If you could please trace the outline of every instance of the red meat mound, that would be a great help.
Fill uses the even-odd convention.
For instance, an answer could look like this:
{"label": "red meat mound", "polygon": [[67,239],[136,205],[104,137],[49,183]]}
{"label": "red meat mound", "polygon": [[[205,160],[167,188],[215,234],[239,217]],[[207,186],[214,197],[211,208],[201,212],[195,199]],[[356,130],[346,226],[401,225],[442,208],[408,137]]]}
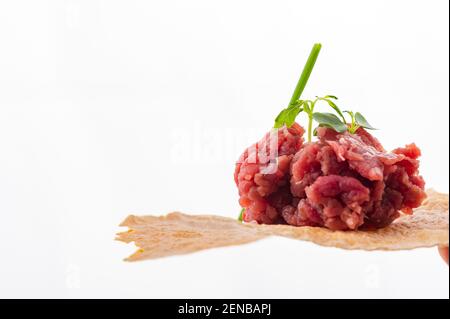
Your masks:
{"label": "red meat mound", "polygon": [[292,196],[289,191],[289,175],[290,163],[294,154],[299,151],[303,143],[303,137],[304,129],[296,123],[289,128],[283,127],[280,129],[275,129],[265,135],[263,139],[245,150],[236,165],[234,176],[235,181],[238,187],[240,197],[239,202],[242,207],[245,208],[244,217],[244,221],[255,221],[259,223],[269,224],[278,223],[285,223],[281,215],[281,209],[292,202]]}
{"label": "red meat mound", "polygon": [[[240,204],[246,208],[244,221],[255,221],[259,223],[285,223],[297,226],[320,226],[335,230],[354,230],[360,228],[378,228],[387,226],[400,215],[399,211],[410,214],[413,208],[420,206],[426,196],[424,189],[425,184],[423,178],[418,175],[420,151],[414,143],[387,153],[377,139],[360,127],[355,134],[346,133],[340,134],[329,128],[317,128],[319,141],[300,145],[296,152],[294,147],[289,148],[291,152],[279,156],[278,167],[273,174],[261,174],[261,167],[253,168],[252,174],[245,172],[253,166],[249,164],[237,166],[235,178],[239,188],[241,197]],[[304,132],[296,125],[294,131],[300,133],[296,137]],[[249,175],[251,183],[246,183],[245,173]],[[243,156],[245,162],[246,155],[247,151]],[[285,169],[289,162],[290,168]]]}

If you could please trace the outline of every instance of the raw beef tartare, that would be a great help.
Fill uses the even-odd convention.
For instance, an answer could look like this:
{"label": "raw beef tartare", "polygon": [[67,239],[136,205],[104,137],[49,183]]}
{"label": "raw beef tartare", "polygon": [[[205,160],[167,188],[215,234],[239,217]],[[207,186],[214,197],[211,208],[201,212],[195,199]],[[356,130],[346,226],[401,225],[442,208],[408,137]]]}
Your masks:
{"label": "raw beef tartare", "polygon": [[[414,143],[388,153],[377,140],[361,127],[353,134],[346,132],[341,134],[329,128],[321,127],[317,129],[319,141],[302,144],[304,131],[297,123],[289,129],[284,127],[278,131],[278,150],[271,152],[278,155],[270,155],[269,134],[260,142],[246,150],[236,165],[235,178],[240,197],[240,204],[245,210],[243,216],[244,221],[268,224],[288,224],[296,226],[321,226],[336,230],[354,230],[362,226],[379,228],[387,226],[400,215],[400,211],[407,214],[412,213],[412,209],[418,207],[426,197],[423,178],[418,174],[420,150]],[[270,166],[275,165],[276,169]]]}
{"label": "raw beef tartare", "polygon": [[[289,104],[276,118],[274,128],[259,142],[245,150],[236,165],[234,177],[240,196],[239,202],[242,208],[241,219],[246,222],[255,222],[263,224],[287,224],[295,226],[315,226],[324,227],[334,230],[355,230],[361,228],[379,228],[387,226],[403,213],[412,214],[414,208],[419,207],[427,196],[424,190],[425,182],[418,172],[420,151],[416,145],[412,144],[387,152],[382,145],[367,129],[374,129],[359,112],[341,111],[335,103],[337,97],[330,95],[319,97],[312,101],[300,99],[300,95],[309,77],[321,46],[316,44],[312,51]],[[305,130],[294,119],[302,112],[308,115],[307,143],[304,138]],[[314,108],[319,101],[326,102],[337,114],[315,112]],[[319,123],[313,133],[312,126],[313,120]],[[345,118],[344,113],[350,116],[350,122]],[[312,134],[318,137],[312,142]]]}

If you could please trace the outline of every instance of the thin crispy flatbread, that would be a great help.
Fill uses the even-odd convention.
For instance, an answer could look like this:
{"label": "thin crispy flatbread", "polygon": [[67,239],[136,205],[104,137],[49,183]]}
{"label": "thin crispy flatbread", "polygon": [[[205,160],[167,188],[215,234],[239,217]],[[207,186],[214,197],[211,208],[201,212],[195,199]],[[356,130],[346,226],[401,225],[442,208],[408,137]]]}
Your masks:
{"label": "thin crispy flatbread", "polygon": [[449,196],[429,189],[427,199],[422,206],[414,210],[414,215],[403,215],[390,225],[382,229],[370,231],[333,231],[325,228],[315,227],[297,227],[285,225],[261,225],[250,223],[241,223],[234,219],[211,215],[188,215],[178,212],[174,212],[164,216],[128,216],[120,226],[129,227],[128,231],[117,234],[117,240],[128,243],[134,242],[139,249],[125,260],[133,261],[185,254],[207,249],[249,243],[270,236],[281,236],[294,239],[310,241],[319,245],[336,247],[346,249],[375,250],[402,250],[441,245],[448,245],[449,237]]}

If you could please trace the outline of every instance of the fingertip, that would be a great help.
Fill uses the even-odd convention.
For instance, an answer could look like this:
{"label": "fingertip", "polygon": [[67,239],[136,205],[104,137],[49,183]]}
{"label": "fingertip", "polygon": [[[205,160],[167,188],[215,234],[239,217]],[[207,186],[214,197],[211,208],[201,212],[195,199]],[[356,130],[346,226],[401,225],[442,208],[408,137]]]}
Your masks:
{"label": "fingertip", "polygon": [[449,262],[449,247],[441,246],[439,248],[438,246],[439,253],[443,259],[447,264],[448,266]]}

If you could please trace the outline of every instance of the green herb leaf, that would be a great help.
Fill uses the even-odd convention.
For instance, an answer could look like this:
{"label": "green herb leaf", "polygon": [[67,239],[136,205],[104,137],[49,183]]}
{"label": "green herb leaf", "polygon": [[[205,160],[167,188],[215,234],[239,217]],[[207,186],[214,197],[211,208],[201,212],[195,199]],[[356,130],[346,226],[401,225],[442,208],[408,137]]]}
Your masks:
{"label": "green herb leaf", "polygon": [[315,112],[313,115],[314,120],[320,124],[321,125],[329,127],[340,133],[347,131],[347,127],[335,114],[329,113],[323,113]]}
{"label": "green herb leaf", "polygon": [[348,114],[353,118],[354,116],[353,112],[348,110],[344,110],[343,113],[347,113]]}
{"label": "green herb leaf", "polygon": [[285,125],[288,127],[292,126],[295,121],[295,120],[299,113],[303,111],[302,107],[301,109],[301,104],[294,104],[296,105],[291,105],[280,112],[276,119],[275,120],[274,128],[279,128]]}
{"label": "green herb leaf", "polygon": [[313,132],[313,136],[317,136],[318,135],[317,128],[318,127],[314,128]]}
{"label": "green herb leaf", "polygon": [[302,113],[302,108],[299,106],[294,106],[296,107],[289,108],[286,113],[285,123],[287,127],[291,127],[295,122],[296,118],[301,111]]}
{"label": "green herb leaf", "polygon": [[339,99],[335,96],[333,95],[327,95],[323,97],[326,98],[331,98],[337,100]]}
{"label": "green herb leaf", "polygon": [[278,128],[282,127],[285,123],[286,116],[287,110],[287,109],[283,109],[278,115],[275,120],[274,127],[274,128]]}
{"label": "green herb leaf", "polygon": [[332,108],[337,112],[345,124],[345,118],[341,110],[340,109],[334,102],[327,98],[317,98],[320,100],[326,101],[329,105]]}
{"label": "green herb leaf", "polygon": [[242,222],[243,220],[243,213],[245,212],[245,208],[242,208],[239,215],[238,220],[238,221]]}
{"label": "green herb leaf", "polygon": [[350,115],[351,120],[350,124],[352,127],[356,125],[354,113],[353,112],[348,110],[344,110],[343,113],[346,113]]}
{"label": "green herb leaf", "polygon": [[372,127],[367,121],[361,113],[357,112],[355,114],[355,122],[360,126],[364,128],[372,130],[376,130],[376,128]]}
{"label": "green herb leaf", "polygon": [[351,134],[355,134],[355,133],[358,129],[360,127],[357,122],[356,124],[354,112],[353,111],[345,110],[344,113],[346,113],[350,115],[351,119],[350,128],[349,126],[348,130]]}
{"label": "green herb leaf", "polygon": [[304,101],[303,101],[302,105],[304,110],[307,114],[310,114],[311,113],[311,109],[310,104],[312,103],[308,100]]}

